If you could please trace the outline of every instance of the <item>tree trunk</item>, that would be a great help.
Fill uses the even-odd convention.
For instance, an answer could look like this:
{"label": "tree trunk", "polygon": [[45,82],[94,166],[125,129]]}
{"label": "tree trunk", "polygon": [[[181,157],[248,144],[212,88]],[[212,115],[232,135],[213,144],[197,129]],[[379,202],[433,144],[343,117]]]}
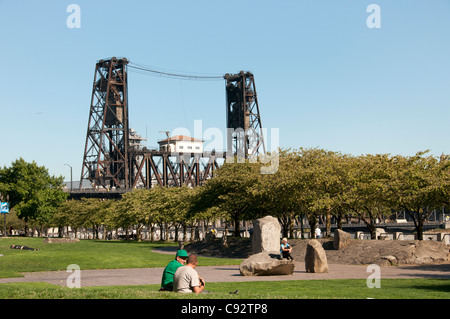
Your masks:
{"label": "tree trunk", "polygon": [[235,223],[234,227],[235,231],[234,229],[234,237],[240,237],[240,228],[239,217],[239,213],[235,213],[234,216],[234,225]]}
{"label": "tree trunk", "polygon": [[282,227],[282,231],[283,237],[288,237],[289,227],[289,219],[286,215],[282,215],[282,217],[278,217],[278,220]]}
{"label": "tree trunk", "polygon": [[183,228],[183,242],[185,242],[186,244],[187,240],[187,227],[185,223],[182,224]]}
{"label": "tree trunk", "polygon": [[141,235],[142,225],[139,225],[137,229],[136,236],[138,238],[136,238],[138,242],[139,242],[143,241],[141,239]]}
{"label": "tree trunk", "polygon": [[343,217],[341,213],[338,213],[337,218],[337,228],[341,230],[342,230],[342,223]]}
{"label": "tree trunk", "polygon": [[368,224],[367,227],[369,230],[371,235],[371,239],[374,240],[378,239],[376,237],[376,227],[372,224]]}
{"label": "tree trunk", "polygon": [[94,238],[92,239],[98,239],[98,226],[94,224],[92,225],[93,231],[93,236]]}
{"label": "tree trunk", "polygon": [[418,225],[416,226],[417,238],[419,240],[423,240],[423,221],[420,217],[418,220]]}
{"label": "tree trunk", "polygon": [[28,222],[26,219],[24,228],[25,236],[26,237],[28,237]]}
{"label": "tree trunk", "polygon": [[417,216],[412,212],[408,209],[406,209],[407,214],[412,218],[414,223],[417,234],[417,239],[419,240],[423,240],[423,218],[421,218],[419,211],[420,211],[420,207],[416,209],[417,211]]}
{"label": "tree trunk", "polygon": [[179,239],[178,232],[179,227],[177,223],[175,223],[174,226],[174,241],[177,242],[178,242],[178,237]]}
{"label": "tree trunk", "polygon": [[299,219],[300,221],[301,237],[301,239],[304,239],[304,226],[303,219],[303,215],[300,215]]}
{"label": "tree trunk", "polygon": [[194,224],[191,224],[191,228],[190,226],[191,230],[190,229],[191,236],[190,241],[193,242],[195,242],[195,228]]}
{"label": "tree trunk", "polygon": [[200,238],[200,226],[199,224],[201,223],[197,223],[196,227],[195,228],[195,237],[197,241],[198,241],[202,240]]}
{"label": "tree trunk", "polygon": [[58,226],[58,238],[62,238],[62,230],[64,226]]}
{"label": "tree trunk", "polygon": [[228,247],[227,239],[228,231],[228,222],[226,222],[225,225],[225,229],[223,233],[222,240],[222,245],[226,247]]}
{"label": "tree trunk", "polygon": [[290,236],[289,236],[290,238],[294,238],[294,218],[291,218],[290,216],[289,221],[289,232]]}
{"label": "tree trunk", "polygon": [[331,236],[331,207],[327,207],[326,218],[326,234],[327,236]]}
{"label": "tree trunk", "polygon": [[160,233],[160,241],[163,241],[163,223],[159,223]]}
{"label": "tree trunk", "polygon": [[316,216],[314,215],[313,217],[309,218],[308,219],[310,227],[310,238],[316,238],[315,233],[315,227],[317,222],[316,221]]}

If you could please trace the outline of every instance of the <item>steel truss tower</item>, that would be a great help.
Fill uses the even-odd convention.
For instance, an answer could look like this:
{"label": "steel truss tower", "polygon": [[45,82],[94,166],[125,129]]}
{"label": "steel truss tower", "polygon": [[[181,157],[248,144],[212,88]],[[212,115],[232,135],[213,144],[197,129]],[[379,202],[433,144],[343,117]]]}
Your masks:
{"label": "steel truss tower", "polygon": [[[149,188],[157,186],[188,186],[193,187],[203,185],[205,181],[213,177],[215,169],[219,167],[218,160],[223,159],[225,154],[220,156],[210,152],[196,153],[172,153],[168,151],[161,151],[151,150],[130,144],[132,138],[129,126],[128,108],[127,59],[112,58],[107,60],[101,60],[96,63],[86,141],[79,190],[81,192],[83,180],[89,180],[95,190],[111,190],[115,189],[119,192],[127,191],[134,188]],[[96,196],[87,192],[86,196]]]}
{"label": "steel truss tower", "polygon": [[80,187],[83,179],[89,179],[95,188],[99,187],[108,188],[129,188],[130,184],[128,151],[129,143],[128,111],[127,60],[114,58],[107,60],[101,60],[96,63],[86,141],[82,169]]}
{"label": "steel truss tower", "polygon": [[242,71],[237,74],[226,74],[224,77],[226,81],[227,111],[227,152],[229,157],[231,153],[239,158],[247,158],[251,159],[266,152],[261,123],[261,119],[259,109],[255,85],[254,77],[252,73]]}

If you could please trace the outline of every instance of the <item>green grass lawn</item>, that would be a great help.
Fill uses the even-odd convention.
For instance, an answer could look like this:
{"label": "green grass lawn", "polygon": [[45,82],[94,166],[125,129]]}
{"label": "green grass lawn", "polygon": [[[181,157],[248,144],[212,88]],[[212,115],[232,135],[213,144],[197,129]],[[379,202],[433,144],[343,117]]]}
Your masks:
{"label": "green grass lawn", "polygon": [[[0,253],[4,256],[0,258],[0,278],[15,277],[21,276],[21,272],[66,270],[68,265],[73,264],[79,265],[81,269],[107,269],[161,267],[165,267],[169,261],[173,259],[175,255],[154,253],[150,251],[161,246],[176,245],[178,243],[161,243],[126,241],[81,240],[80,242],[72,243],[48,244],[43,242],[43,238],[28,238],[18,237],[14,238],[0,238]],[[200,258],[199,263],[206,266],[239,264],[242,260],[217,258]],[[9,248],[13,244],[26,246],[39,249],[39,251],[18,250]]]}
{"label": "green grass lawn", "polygon": [[[332,299],[364,299],[368,298],[381,299],[450,299],[450,280],[426,279],[381,279],[381,288],[368,288],[365,280],[352,280],[309,280],[266,282],[262,281],[248,282],[207,283],[207,289],[211,294],[189,295],[166,292],[158,292],[159,285],[116,286],[75,288],[61,287],[45,283],[22,283],[0,284],[0,299],[144,299],[184,299],[188,298],[201,299]],[[152,253],[151,250],[160,246],[175,245],[177,243],[164,243],[84,240],[76,243],[52,244],[45,244],[42,238],[2,238],[0,242],[0,272],[0,278],[20,276],[20,272],[65,270],[69,264],[77,264],[83,269],[163,267],[172,259],[174,255]],[[242,260],[217,258],[199,258],[201,265],[238,265]],[[11,243],[41,249],[38,251],[31,251],[10,249]],[[238,289],[238,295],[229,294]]]}
{"label": "green grass lawn", "polygon": [[[378,299],[450,299],[450,280],[426,279],[383,279],[381,288],[368,288],[365,280],[352,280],[310,280],[265,282],[261,281],[245,282],[207,283],[206,289],[211,293],[207,294],[182,294],[171,292],[158,292],[159,285],[114,286],[74,288],[61,287],[45,283],[26,283],[0,284],[0,299],[130,299],[258,299],[365,299],[369,298]],[[229,293],[239,290],[238,295]]]}

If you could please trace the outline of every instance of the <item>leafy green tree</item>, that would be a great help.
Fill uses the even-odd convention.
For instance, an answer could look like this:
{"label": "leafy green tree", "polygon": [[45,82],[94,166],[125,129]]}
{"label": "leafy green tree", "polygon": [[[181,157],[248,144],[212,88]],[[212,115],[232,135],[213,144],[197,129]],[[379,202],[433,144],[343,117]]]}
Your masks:
{"label": "leafy green tree", "polygon": [[104,224],[108,214],[110,210],[109,209],[112,203],[110,200],[95,198],[82,198],[81,203],[81,210],[84,217],[84,223],[85,227],[93,228],[93,235],[94,239],[99,239],[99,230],[100,226]]}
{"label": "leafy green tree", "polygon": [[58,227],[59,237],[62,237],[62,231],[65,226],[71,227],[77,235],[77,230],[85,226],[86,226],[87,212],[83,208],[83,201],[79,200],[70,199],[61,204],[58,208],[52,219],[52,225]]}
{"label": "leafy green tree", "polygon": [[278,155],[279,159],[278,170],[273,174],[261,174],[259,177],[260,181],[252,186],[252,194],[259,205],[260,212],[272,216],[277,217],[282,227],[283,236],[288,237],[289,231],[293,236],[293,223],[296,215],[300,213],[300,206],[298,200],[302,192],[302,181],[299,175],[299,162],[300,158],[294,153],[289,150],[279,150]]}
{"label": "leafy green tree", "polygon": [[401,209],[405,210],[412,219],[414,223],[418,239],[423,241],[423,227],[424,223],[434,209],[440,209],[448,198],[449,170],[450,163],[447,157],[443,156],[439,159],[429,155],[425,156],[429,151],[419,152],[414,156],[406,157],[397,156],[395,166],[395,177],[391,185],[392,194]]}
{"label": "leafy green tree", "polygon": [[121,228],[126,229],[127,233],[129,228],[135,224],[137,227],[137,236],[138,240],[141,240],[141,231],[144,225],[149,224],[151,219],[150,208],[149,208],[151,196],[150,190],[142,189],[138,189],[124,194],[121,199],[110,203],[110,207],[107,207],[108,216],[105,221],[109,228]]}
{"label": "leafy green tree", "polygon": [[390,188],[392,176],[392,163],[393,159],[389,154],[366,155],[352,158],[352,164],[348,166],[348,179],[349,187],[347,191],[345,205],[359,217],[366,225],[371,234],[371,239],[376,239],[376,224],[386,216],[391,214],[391,210],[393,203]]}
{"label": "leafy green tree", "polygon": [[226,219],[234,221],[235,228],[234,237],[240,237],[240,221],[258,218],[263,215],[262,207],[254,195],[252,190],[260,180],[260,165],[256,163],[250,163],[247,161],[244,163],[226,163],[218,169],[215,177],[207,182],[202,188],[197,197],[196,203],[191,207],[191,211],[195,212],[204,211],[215,206],[225,213]]}
{"label": "leafy green tree", "polygon": [[[323,195],[320,190],[320,174],[318,170],[322,169],[320,159],[326,156],[326,151],[314,148],[308,149],[301,148],[293,153],[298,157],[298,162],[293,176],[296,180],[298,185],[295,197],[298,207],[300,216],[306,216],[310,227],[311,238],[315,238],[315,228],[318,218],[322,212],[323,208],[323,204],[321,202]],[[319,177],[315,175],[319,173]]]}
{"label": "leafy green tree", "polygon": [[5,195],[9,195],[10,206],[15,212],[19,218],[24,220],[25,224],[25,233],[27,233],[27,225],[29,220],[35,220],[41,223],[48,223],[52,215],[56,213],[58,206],[66,200],[68,194],[63,191],[63,177],[50,176],[48,170],[43,166],[39,166],[36,162],[28,163],[22,157],[10,164],[12,166],[0,169],[0,192]]}
{"label": "leafy green tree", "polygon": [[190,189],[187,187],[157,187],[151,190],[155,193],[151,202],[151,210],[155,212],[157,217],[158,223],[160,224],[161,234],[161,240],[168,239],[167,233],[163,234],[163,229],[168,230],[173,227],[175,228],[175,240],[178,240],[178,231],[182,221],[186,223],[187,222],[185,217],[189,203],[189,197]]}

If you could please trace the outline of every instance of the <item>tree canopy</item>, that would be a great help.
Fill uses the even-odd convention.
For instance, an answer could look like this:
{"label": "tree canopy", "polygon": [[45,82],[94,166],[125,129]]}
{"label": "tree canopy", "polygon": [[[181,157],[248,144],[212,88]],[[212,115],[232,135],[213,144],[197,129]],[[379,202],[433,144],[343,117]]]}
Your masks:
{"label": "tree canopy", "polygon": [[[262,173],[263,163],[256,161],[246,161],[242,163],[226,163],[219,168],[214,177],[203,186],[195,188],[183,187],[156,187],[149,189],[138,189],[125,193],[120,200],[83,199],[66,201],[66,194],[62,190],[62,178],[51,177],[45,168],[34,163],[26,163],[22,158],[0,170],[0,193],[9,195],[12,208],[19,218],[57,227],[69,226],[75,229],[82,227],[92,228],[98,237],[98,228],[111,229],[133,227],[139,234],[142,227],[166,229],[175,229],[176,239],[180,230],[205,225],[204,221],[212,221],[218,218],[234,223],[235,229],[234,236],[240,236],[239,222],[252,220],[268,215],[279,218],[285,236],[292,234],[293,222],[307,217],[312,234],[318,219],[325,221],[326,231],[329,235],[331,219],[335,218],[339,228],[343,218],[355,216],[365,223],[373,238],[375,239],[377,222],[391,216],[396,211],[405,211],[414,222],[418,238],[423,239],[423,226],[432,211],[449,205],[450,191],[450,157],[443,155],[438,158],[430,155],[428,151],[420,152],[413,156],[383,154],[355,156],[316,148],[295,150],[287,149],[270,155],[277,156],[277,169],[270,174]],[[161,239],[167,239],[167,234],[161,234]]]}
{"label": "tree canopy", "polygon": [[12,163],[9,167],[6,166],[0,169],[0,193],[8,196],[11,210],[15,212],[17,216],[27,222],[32,220],[42,224],[49,223],[52,217],[56,212],[59,205],[65,201],[68,195],[63,190],[63,176],[59,177],[51,176],[48,171],[44,166],[40,166],[35,162],[28,163],[23,158],[19,158]]}

